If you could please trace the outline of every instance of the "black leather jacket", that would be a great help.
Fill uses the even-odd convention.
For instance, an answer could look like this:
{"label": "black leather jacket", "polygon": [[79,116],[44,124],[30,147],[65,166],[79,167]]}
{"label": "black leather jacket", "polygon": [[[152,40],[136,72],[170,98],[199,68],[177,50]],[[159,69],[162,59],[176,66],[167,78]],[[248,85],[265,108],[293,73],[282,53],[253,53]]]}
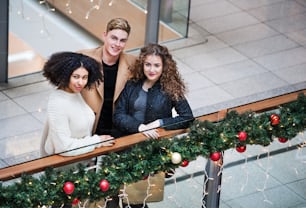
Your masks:
{"label": "black leather jacket", "polygon": [[[138,128],[140,124],[144,123],[145,124],[149,123],[158,119],[162,119],[163,126],[160,126],[168,130],[184,128],[187,128],[194,119],[192,111],[186,99],[183,99],[178,101],[174,101],[161,90],[161,86],[158,81],[153,87],[148,90],[147,105],[145,115],[145,121],[143,122],[137,120],[133,117],[135,109],[134,108],[134,104],[139,95],[139,91],[142,89],[143,81],[134,82],[129,80],[117,101],[115,105],[114,118],[114,125],[117,130],[121,131],[124,135],[138,132]],[[173,107],[175,109],[178,115],[176,117],[172,117],[172,111]]]}

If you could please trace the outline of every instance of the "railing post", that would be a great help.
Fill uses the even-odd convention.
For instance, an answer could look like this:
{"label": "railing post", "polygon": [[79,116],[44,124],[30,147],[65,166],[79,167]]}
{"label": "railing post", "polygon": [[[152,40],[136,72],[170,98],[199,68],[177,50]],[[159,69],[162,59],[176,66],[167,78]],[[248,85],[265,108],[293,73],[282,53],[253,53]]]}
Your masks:
{"label": "railing post", "polygon": [[147,45],[149,43],[158,43],[159,29],[159,24],[160,8],[161,0],[148,0],[147,7],[147,11],[146,28],[145,41],[145,45]]}
{"label": "railing post", "polygon": [[208,159],[205,169],[205,170],[207,174],[208,175],[204,174],[204,184],[203,203],[202,208],[217,208],[219,207],[220,197],[221,185],[222,173],[221,168],[223,163],[223,159],[221,155],[221,158],[217,161],[213,161],[210,159]]}
{"label": "railing post", "polygon": [[9,23],[9,0],[5,0],[0,2],[0,38],[1,36],[0,43],[0,83],[7,83],[8,81],[8,49]]}

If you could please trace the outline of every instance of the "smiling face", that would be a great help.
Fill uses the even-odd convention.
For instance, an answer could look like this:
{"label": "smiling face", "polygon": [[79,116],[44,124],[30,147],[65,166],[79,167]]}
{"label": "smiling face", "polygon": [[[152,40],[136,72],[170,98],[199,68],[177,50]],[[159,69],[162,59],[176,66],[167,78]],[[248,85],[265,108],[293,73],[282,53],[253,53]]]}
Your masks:
{"label": "smiling face", "polygon": [[147,80],[148,81],[154,84],[157,80],[158,81],[161,76],[163,69],[163,63],[161,57],[156,55],[147,55],[144,62],[144,75],[146,76]]}
{"label": "smiling face", "polygon": [[88,72],[84,67],[80,67],[73,71],[72,75],[71,73],[69,84],[67,88],[65,88],[65,91],[71,93],[77,93],[81,92],[81,91],[86,85],[88,81]]}
{"label": "smiling face", "polygon": [[104,33],[103,35],[104,47],[103,46],[104,51],[103,52],[110,56],[114,57],[118,57],[120,54],[124,49],[126,45],[126,43],[128,39],[128,34],[126,31],[119,29],[115,29]]}

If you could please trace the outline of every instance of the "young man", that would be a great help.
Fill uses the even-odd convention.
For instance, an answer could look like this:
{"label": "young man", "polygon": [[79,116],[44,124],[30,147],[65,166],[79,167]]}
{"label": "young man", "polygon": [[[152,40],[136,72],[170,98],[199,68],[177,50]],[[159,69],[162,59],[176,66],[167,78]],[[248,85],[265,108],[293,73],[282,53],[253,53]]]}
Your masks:
{"label": "young man", "polygon": [[94,124],[93,133],[106,135],[109,134],[116,137],[116,134],[113,130],[112,116],[114,104],[124,87],[130,75],[128,67],[136,61],[136,57],[132,55],[124,53],[123,51],[126,45],[131,29],[128,21],[122,18],[116,18],[109,21],[107,25],[106,30],[103,34],[102,38],[104,43],[103,45],[97,48],[78,51],[95,59],[102,64],[104,80],[101,84],[90,90],[83,90],[82,95],[88,105],[92,108],[96,115],[95,126]]}
{"label": "young man", "polygon": [[[132,55],[124,53],[123,51],[127,43],[131,28],[127,20],[120,18],[114,18],[108,22],[106,29],[102,36],[102,39],[104,43],[102,46],[92,49],[77,51],[95,59],[102,64],[103,74],[103,81],[100,85],[96,84],[94,88],[90,90],[84,89],[81,93],[86,102],[92,109],[96,115],[95,122],[93,129],[93,133],[101,135],[112,135],[113,137],[117,137],[117,135],[113,128],[113,123],[112,118],[113,116],[114,104],[124,87],[129,77],[130,77],[129,66],[135,63],[136,57]],[[113,200],[107,203],[107,208],[117,208],[119,201],[118,196],[112,196]]]}

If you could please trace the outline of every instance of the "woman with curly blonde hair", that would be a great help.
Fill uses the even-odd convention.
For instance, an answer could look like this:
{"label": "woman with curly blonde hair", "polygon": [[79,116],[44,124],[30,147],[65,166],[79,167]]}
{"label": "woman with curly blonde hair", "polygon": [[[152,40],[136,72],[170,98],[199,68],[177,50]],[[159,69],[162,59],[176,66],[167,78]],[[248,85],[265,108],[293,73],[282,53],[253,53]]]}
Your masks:
{"label": "woman with curly blonde hair", "polygon": [[[133,133],[140,132],[144,133],[147,137],[154,138],[158,138],[159,136],[157,128],[161,127],[167,129],[174,129],[187,128],[190,123],[194,118],[190,107],[185,97],[186,87],[178,71],[176,63],[166,47],[158,44],[149,44],[141,49],[140,54],[134,65],[130,67],[132,77],[127,83],[116,104],[114,115],[114,123],[116,128],[121,132],[121,136]],[[173,115],[173,108],[176,112],[176,116]]]}

